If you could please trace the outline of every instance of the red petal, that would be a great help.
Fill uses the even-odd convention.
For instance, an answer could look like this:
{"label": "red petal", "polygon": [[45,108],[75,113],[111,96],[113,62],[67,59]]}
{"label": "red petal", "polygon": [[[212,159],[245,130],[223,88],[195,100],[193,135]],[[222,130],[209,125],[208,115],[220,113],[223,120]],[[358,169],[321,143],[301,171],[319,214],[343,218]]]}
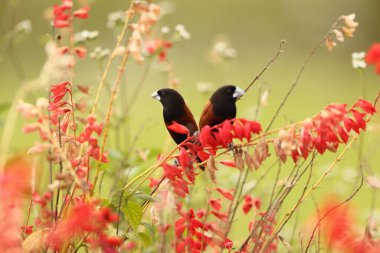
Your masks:
{"label": "red petal", "polygon": [[183,125],[180,124],[174,121],[173,122],[172,124],[167,126],[168,129],[176,133],[181,134],[187,134],[185,135],[189,136],[189,129]]}
{"label": "red petal", "polygon": [[234,161],[230,160],[221,160],[220,163],[229,167],[236,168],[236,165]]}
{"label": "red petal", "polygon": [[69,22],[61,19],[56,19],[54,22],[54,27],[57,28],[64,28],[69,27]]}
{"label": "red petal", "polygon": [[374,106],[369,102],[363,99],[359,99],[357,103],[353,106],[355,107],[357,106],[364,110],[366,112],[372,115],[373,114],[377,111],[376,110]]}
{"label": "red petal", "polygon": [[87,51],[85,47],[76,47],[74,50],[78,57],[81,58],[85,58],[86,54]]}
{"label": "red petal", "polygon": [[231,190],[228,190],[221,187],[219,187],[215,189],[226,198],[230,200],[234,199],[233,198],[233,192],[235,191]]}
{"label": "red petal", "polygon": [[212,207],[214,209],[217,211],[219,211],[221,208],[221,200],[219,199],[211,199],[210,198],[209,203]]}
{"label": "red petal", "polygon": [[89,7],[87,6],[86,6],[82,8],[75,11],[74,10],[73,16],[74,14],[74,17],[82,19],[84,19],[88,18],[89,14],[88,16]]}
{"label": "red petal", "polygon": [[214,211],[211,211],[212,214],[220,220],[224,221],[228,221],[228,215],[226,213],[222,213]]}

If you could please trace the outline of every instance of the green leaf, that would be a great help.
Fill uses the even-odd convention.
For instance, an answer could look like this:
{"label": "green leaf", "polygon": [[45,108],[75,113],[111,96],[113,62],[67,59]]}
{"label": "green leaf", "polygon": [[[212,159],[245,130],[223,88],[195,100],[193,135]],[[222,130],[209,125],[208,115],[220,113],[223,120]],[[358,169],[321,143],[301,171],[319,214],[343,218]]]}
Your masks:
{"label": "green leaf", "polygon": [[138,235],[142,241],[144,246],[145,247],[146,247],[150,246],[153,242],[153,241],[152,237],[148,234],[143,232],[139,232]]}
{"label": "green leaf", "polygon": [[133,198],[134,197],[141,200],[149,202],[154,202],[154,198],[149,195],[146,193],[142,191],[137,191],[133,194]]}
{"label": "green leaf", "polygon": [[141,225],[144,226],[151,235],[152,238],[156,237],[155,236],[155,228],[150,224],[145,222],[141,222]]}
{"label": "green leaf", "polygon": [[131,225],[135,232],[137,229],[142,219],[143,211],[142,213],[142,208],[139,203],[130,201],[128,201],[126,206],[124,206],[123,205],[122,210],[125,215],[125,216]]}
{"label": "green leaf", "polygon": [[124,206],[125,206],[127,201],[126,199],[128,195],[124,190],[116,190],[111,196],[111,204],[118,208],[120,204],[122,208]]}

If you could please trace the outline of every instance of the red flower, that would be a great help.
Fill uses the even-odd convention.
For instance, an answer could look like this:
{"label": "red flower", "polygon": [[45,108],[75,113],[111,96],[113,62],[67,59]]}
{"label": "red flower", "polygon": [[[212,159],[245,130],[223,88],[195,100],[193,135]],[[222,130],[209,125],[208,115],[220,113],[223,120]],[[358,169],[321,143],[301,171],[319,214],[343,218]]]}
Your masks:
{"label": "red flower", "polygon": [[219,187],[215,189],[226,198],[230,200],[234,199],[233,198],[233,192],[235,191],[231,190],[228,190],[221,187]]}
{"label": "red flower", "polygon": [[210,198],[209,203],[212,207],[214,209],[217,211],[219,211],[221,208],[221,200],[219,199],[211,199]]}
{"label": "red flower", "polygon": [[76,47],[74,50],[76,55],[80,58],[83,58],[81,59],[85,58],[86,54],[87,51],[85,47]]}
{"label": "red flower", "polygon": [[252,197],[248,195],[247,194],[244,198],[244,203],[242,209],[243,207],[243,212],[246,214],[250,211],[253,206],[253,204]]}
{"label": "red flower", "polygon": [[166,60],[167,53],[167,49],[172,47],[172,43],[169,41],[157,39],[158,40],[148,41],[146,42],[145,46],[145,50],[151,55],[157,54],[160,61],[162,61]]}
{"label": "red flower", "polygon": [[84,19],[85,19],[89,17],[88,10],[89,12],[89,8],[90,7],[86,6],[73,12],[73,16],[77,18]]}
{"label": "red flower", "polygon": [[368,51],[367,51],[365,59],[367,63],[368,64],[372,64],[376,66],[376,71],[379,75],[380,73],[380,43],[374,43]]}

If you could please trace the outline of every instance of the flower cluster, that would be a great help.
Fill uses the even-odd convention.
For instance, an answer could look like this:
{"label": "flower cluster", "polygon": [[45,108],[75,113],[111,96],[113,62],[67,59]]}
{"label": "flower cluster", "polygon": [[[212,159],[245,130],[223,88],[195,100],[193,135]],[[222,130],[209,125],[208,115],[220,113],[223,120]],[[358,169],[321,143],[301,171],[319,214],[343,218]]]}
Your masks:
{"label": "flower cluster", "polygon": [[143,44],[143,37],[147,35],[151,32],[151,27],[158,21],[160,13],[160,7],[156,4],[152,3],[148,3],[141,1],[139,1],[134,3],[130,12],[140,14],[138,22],[130,25],[129,27],[132,31],[132,34],[129,40],[128,45],[128,50],[132,55],[136,62],[140,63],[144,61],[144,58],[142,54]]}
{"label": "flower cluster", "polygon": [[99,136],[101,135],[104,126],[100,123],[96,122],[96,115],[89,115],[87,118],[87,122],[82,133],[80,133],[77,139],[79,143],[84,144],[82,143],[87,143],[88,145],[86,153],[76,157],[71,160],[72,166],[77,169],[77,173],[80,172],[79,177],[83,178],[87,175],[89,168],[89,163],[88,158],[91,157],[97,161],[104,163],[108,163],[107,152],[100,153],[100,149],[96,135]]}
{"label": "flower cluster", "polygon": [[207,148],[213,156],[215,155],[218,148],[219,147],[227,148],[233,143],[233,139],[238,139],[241,141],[245,139],[250,142],[252,134],[259,134],[261,131],[261,126],[258,122],[254,121],[250,121],[242,118],[238,119],[227,120],[220,124],[212,127],[208,126],[203,127],[203,128],[199,135],[199,139],[200,143],[203,148]]}
{"label": "flower cluster", "polygon": [[[73,112],[72,95],[72,86],[70,82],[64,82],[59,84],[51,85],[50,89],[51,93],[51,100],[48,108],[52,113],[51,117],[51,121],[54,125],[58,126],[60,123],[60,129],[65,133],[69,125],[73,130],[77,128],[73,116],[70,123],[70,116]],[[68,95],[70,100],[65,101],[64,99]]]}
{"label": "flower cluster", "polygon": [[321,231],[327,240],[328,247],[343,252],[356,253],[363,252],[374,253],[380,251],[380,243],[378,239],[374,238],[370,227],[367,228],[364,236],[359,234],[353,224],[354,222],[352,216],[352,206],[344,206],[338,207],[339,203],[336,199],[329,199],[321,208],[321,214],[326,217],[322,222]]}
{"label": "flower cluster", "polygon": [[62,1],[61,5],[54,5],[53,9],[54,19],[53,24],[55,28],[66,28],[70,26],[70,23],[73,17],[77,18],[84,19],[88,18],[88,13],[89,7],[87,6],[72,12],[73,3],[72,0],[62,0]]}
{"label": "flower cluster", "polygon": [[325,40],[325,44],[328,50],[332,50],[336,45],[336,43],[334,40],[334,36],[337,41],[342,42],[343,42],[345,37],[353,37],[353,34],[359,24],[354,20],[356,15],[353,12],[353,14],[341,16],[337,22],[329,33],[326,37]]}
{"label": "flower cluster", "polygon": [[374,105],[365,100],[359,99],[352,107],[348,109],[346,104],[331,104],[327,106],[319,113],[315,117],[307,119],[302,123],[301,127],[294,126],[288,129],[281,130],[278,138],[274,141],[275,151],[279,158],[284,162],[288,156],[292,157],[294,161],[298,160],[301,155],[305,160],[311,152],[315,149],[321,154],[328,150],[335,152],[341,143],[347,143],[349,137],[349,133],[353,131],[359,134],[360,130],[365,130],[369,115],[372,115],[375,111]]}
{"label": "flower cluster", "polygon": [[53,250],[60,250],[66,242],[80,236],[87,235],[86,240],[93,249],[97,248],[105,252],[116,252],[115,247],[119,246],[123,243],[122,239],[116,236],[111,236],[106,233],[108,225],[118,220],[118,216],[109,209],[107,208],[98,208],[96,202],[88,202],[90,203],[78,202],[72,209],[71,213],[64,219],[58,223],[54,230],[47,235],[46,242]]}
{"label": "flower cluster", "polygon": [[[30,183],[30,166],[24,159],[20,159],[11,162],[6,165],[4,172],[0,174],[0,229],[7,232],[3,234],[0,239],[0,252],[22,252],[21,247],[22,239],[20,231],[21,223],[22,219],[23,195],[27,194],[30,188],[29,181]],[[28,230],[25,226],[22,232]]]}
{"label": "flower cluster", "polygon": [[[48,139],[49,133],[47,129],[45,128],[43,123],[49,118],[45,114],[45,112],[48,107],[49,103],[47,99],[43,98],[39,98],[36,103],[36,105],[32,105],[21,100],[17,106],[17,109],[22,115],[25,119],[36,119],[35,123],[28,124],[24,126],[23,131],[25,133],[29,133],[37,131],[39,133],[41,140],[45,141]],[[41,147],[40,148],[33,149],[31,153],[35,153],[34,151],[41,152],[47,149],[42,148],[38,143],[37,145]]]}
{"label": "flower cluster", "polygon": [[[210,247],[216,250],[225,248],[230,250],[232,247],[232,242],[228,239],[225,238],[225,232],[223,228],[219,226],[217,222],[206,222],[205,218],[208,214],[203,208],[196,211],[192,209],[186,212],[182,211],[182,206],[178,206],[177,210],[181,217],[175,222],[174,229],[176,238],[175,243],[175,249],[177,253],[184,252],[188,249],[195,253],[206,251],[207,247]],[[210,212],[219,219],[225,221],[226,216],[221,214],[217,211],[214,210]],[[217,210],[221,208],[220,204],[217,200],[216,203],[212,204],[212,207]]]}
{"label": "flower cluster", "polygon": [[169,41],[165,40],[157,39],[158,40],[146,41],[145,46],[145,52],[146,50],[149,55],[158,55],[159,62],[160,61],[162,61],[166,60],[167,54],[167,49],[172,47],[172,43]]}
{"label": "flower cluster", "polygon": [[375,65],[377,73],[380,74],[380,43],[376,43],[371,46],[371,47],[367,52],[365,58],[365,62],[366,60],[367,64]]}

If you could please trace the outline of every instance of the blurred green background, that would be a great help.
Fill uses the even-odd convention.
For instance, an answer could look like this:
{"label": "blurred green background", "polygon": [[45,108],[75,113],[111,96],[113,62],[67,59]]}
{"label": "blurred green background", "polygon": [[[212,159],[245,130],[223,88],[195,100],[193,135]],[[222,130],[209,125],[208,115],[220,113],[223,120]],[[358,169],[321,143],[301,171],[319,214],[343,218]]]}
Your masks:
{"label": "blurred green background", "polygon": [[[209,95],[200,93],[197,89],[198,82],[214,83],[214,87],[225,84],[233,84],[245,88],[275,54],[281,39],[286,39],[285,52],[281,54],[274,66],[265,73],[259,82],[265,83],[270,90],[268,105],[261,110],[258,119],[265,127],[273,115],[310,51],[330,29],[331,25],[339,16],[355,13],[359,26],[353,38],[347,39],[331,51],[322,47],[307,66],[296,88],[275,122],[274,127],[301,120],[315,114],[327,104],[333,102],[353,104],[362,94],[362,85],[359,72],[352,67],[351,56],[352,52],[366,51],[372,43],[380,41],[380,0],[358,1],[354,0],[318,1],[289,0],[285,1],[235,1],[217,0],[201,1],[165,1],[174,8],[172,13],[158,22],[157,31],[164,25],[173,29],[176,24],[183,24],[191,35],[191,39],[176,44],[168,52],[168,58],[174,65],[175,76],[180,82],[179,88],[197,119]],[[46,59],[44,46],[51,33],[49,22],[46,18],[48,8],[59,1],[41,0],[28,1],[16,0],[0,0],[0,30],[2,51],[0,57],[0,103],[5,106],[10,103],[22,82],[37,79]],[[149,97],[152,92],[168,85],[167,76],[154,70],[150,70],[120,135],[112,135],[109,147],[115,148],[116,143],[124,152],[138,135],[136,147],[160,150],[167,136],[161,117],[162,109],[160,104]],[[76,23],[75,30],[98,30],[99,38],[86,46],[89,53],[97,46],[113,49],[117,33],[107,28],[107,15],[111,12],[128,9],[129,1],[99,0],[90,2],[90,18]],[[317,197],[324,198],[326,192],[333,192],[347,197],[353,189],[355,180],[357,149],[356,144],[317,193]],[[126,72],[118,98],[116,113],[128,103],[144,71],[145,65],[139,65],[130,59],[127,65]],[[95,94],[101,73],[96,62],[87,57],[76,65],[74,83],[92,86],[90,93]],[[215,40],[224,37],[237,52],[237,58],[215,64],[209,60],[209,53]],[[378,172],[379,157],[378,146],[379,137],[377,131],[366,134],[364,152],[368,157],[367,166]],[[32,22],[32,33],[9,50],[6,36],[18,22],[27,19]],[[257,88],[252,88],[238,104],[238,116],[252,119],[257,101]],[[380,86],[380,76],[376,75],[372,65],[363,71],[366,87],[366,99],[374,101]],[[24,121],[19,120],[14,131],[12,151],[25,150],[34,142],[36,135],[25,136],[21,131]],[[370,205],[369,186],[354,199],[361,208],[358,212],[363,229]],[[337,154],[329,154],[318,159],[316,177]],[[47,95],[47,89],[42,88],[27,96],[26,101],[33,103],[37,97]],[[105,90],[100,107],[100,114],[104,113],[109,95]],[[268,179],[256,195],[267,192],[274,182]],[[117,67],[115,63],[107,79],[111,85],[115,80]],[[230,170],[225,171],[223,180],[234,180]],[[313,203],[308,201],[303,210],[313,210]],[[281,176],[285,177],[290,166],[284,166]],[[5,120],[7,110],[2,110],[0,119]],[[302,218],[310,217],[310,212]]]}

